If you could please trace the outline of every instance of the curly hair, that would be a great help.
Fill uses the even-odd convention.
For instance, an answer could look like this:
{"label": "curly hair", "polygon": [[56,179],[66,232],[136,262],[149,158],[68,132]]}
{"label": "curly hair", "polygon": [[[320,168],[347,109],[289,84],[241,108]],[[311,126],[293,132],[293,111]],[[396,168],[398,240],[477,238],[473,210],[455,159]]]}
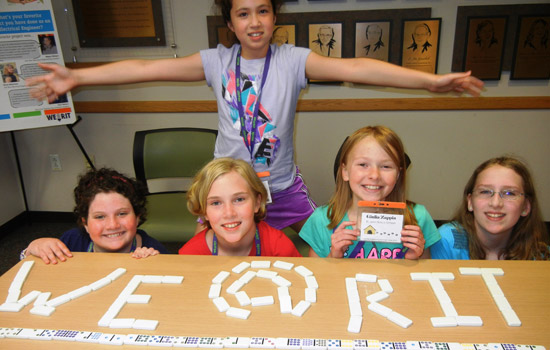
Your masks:
{"label": "curly hair", "polygon": [[128,177],[110,168],[102,168],[97,170],[92,169],[79,177],[77,185],[74,190],[74,196],[75,202],[74,213],[77,219],[77,224],[82,228],[87,221],[90,204],[98,193],[118,193],[128,199],[131,204],[135,214],[139,219],[139,225],[145,222],[147,213],[146,208],[146,191],[145,186],[136,180]]}

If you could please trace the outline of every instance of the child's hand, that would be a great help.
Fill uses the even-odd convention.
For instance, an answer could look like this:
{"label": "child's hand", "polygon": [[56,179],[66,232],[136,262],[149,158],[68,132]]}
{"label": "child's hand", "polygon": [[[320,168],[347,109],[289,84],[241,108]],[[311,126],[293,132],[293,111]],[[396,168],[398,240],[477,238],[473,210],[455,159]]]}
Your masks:
{"label": "child's hand", "polygon": [[39,66],[44,69],[50,71],[49,73],[44,75],[28,78],[26,82],[27,86],[31,87],[30,94],[33,98],[40,100],[46,99],[50,102],[55,101],[59,96],[64,94],[76,86],[76,79],[71,70],[63,66],[55,64],[48,64],[38,63]]}
{"label": "child's hand", "polygon": [[27,255],[30,254],[34,256],[39,257],[43,260],[45,264],[57,264],[58,260],[62,262],[66,261],[66,257],[73,257],[70,251],[62,241],[56,238],[39,238],[31,242],[27,248]]}
{"label": "child's hand", "polygon": [[135,249],[135,251],[130,255],[134,258],[138,259],[145,258],[151,256],[158,255],[159,251],[153,248],[141,247],[140,247]]}
{"label": "child's hand", "polygon": [[422,231],[420,227],[415,225],[405,225],[401,231],[403,246],[409,248],[405,255],[405,259],[419,259],[424,252],[425,242],[424,237]]}
{"label": "child's hand", "polygon": [[429,90],[432,92],[446,92],[451,91],[462,92],[466,92],[475,97],[479,96],[484,86],[484,82],[475,77],[471,75],[471,71],[463,73],[453,73],[441,75],[437,75],[435,81],[433,85]]}
{"label": "child's hand", "polygon": [[354,228],[352,229],[348,229],[345,227],[350,226],[355,227],[356,221],[346,221],[339,225],[331,237],[331,248],[328,257],[339,258],[343,258],[344,254],[348,247],[356,241],[359,234],[358,230]]}

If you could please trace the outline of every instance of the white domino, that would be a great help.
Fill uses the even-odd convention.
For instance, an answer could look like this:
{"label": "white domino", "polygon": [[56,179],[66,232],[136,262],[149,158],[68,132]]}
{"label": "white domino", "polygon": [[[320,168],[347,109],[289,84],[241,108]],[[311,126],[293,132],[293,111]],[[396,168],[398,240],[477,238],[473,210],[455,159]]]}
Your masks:
{"label": "white domino", "polygon": [[440,303],[440,305],[446,317],[454,317],[458,316],[458,314],[454,306],[451,302],[447,302],[449,303]]}
{"label": "white domino", "polygon": [[55,308],[53,307],[48,306],[44,305],[40,305],[38,306],[34,306],[29,312],[32,314],[36,315],[49,317],[55,310]]}
{"label": "white domino", "polygon": [[112,282],[110,278],[106,277],[103,278],[98,280],[94,282],[89,285],[92,290],[95,291],[106,286]]}
{"label": "white domino", "polygon": [[281,261],[278,260],[273,263],[273,267],[282,269],[290,271],[294,266],[294,264],[292,263]]}
{"label": "white domino", "polygon": [[389,280],[385,279],[379,279],[378,281],[379,287],[380,285],[381,290],[387,293],[393,293],[393,288],[390,283]]}
{"label": "white domino", "polygon": [[361,316],[351,316],[349,321],[347,331],[353,333],[360,333],[361,328],[362,324],[362,320],[363,320]]}
{"label": "white domino", "polygon": [[7,297],[5,303],[17,303],[21,294],[21,290],[19,289],[14,289],[12,290],[10,289]]}
{"label": "white domino", "polygon": [[7,302],[0,305],[0,312],[20,312],[25,306],[25,305],[15,302],[11,302],[9,303]]}
{"label": "white domino", "polygon": [[248,271],[238,279],[245,284],[249,283],[255,276],[256,278],[257,273],[254,271],[250,271],[252,270]]}
{"label": "white domino", "polygon": [[482,273],[482,272],[481,268],[471,267],[459,267],[459,272],[463,275],[481,275]]}
{"label": "white domino", "polygon": [[316,303],[317,299],[317,289],[313,288],[305,288],[305,300],[311,303]]}
{"label": "white domino", "polygon": [[235,280],[226,290],[228,294],[236,294],[245,284],[241,281],[239,280]]}
{"label": "white domino", "polygon": [[251,264],[243,261],[237,265],[232,269],[232,272],[239,274],[243,272],[245,270],[251,266]]}
{"label": "white domino", "polygon": [[230,273],[226,271],[221,271],[212,279],[212,283],[217,284],[222,284],[230,275]]}
{"label": "white domino", "polygon": [[291,313],[293,308],[292,307],[292,302],[290,294],[285,296],[280,296],[279,298],[280,308],[280,312],[283,314],[287,313]]}
{"label": "white domino", "polygon": [[283,277],[279,275],[277,275],[271,280],[280,287],[289,287],[293,284],[292,283]]}
{"label": "white domino", "polygon": [[289,296],[289,288],[284,286],[282,287],[277,288],[278,296],[280,299],[283,296]]}
{"label": "white domino", "polygon": [[272,263],[268,260],[264,261],[259,261],[252,261],[251,264],[251,268],[262,269],[266,269],[270,268],[271,264]]}
{"label": "white domino", "polygon": [[258,270],[256,276],[261,278],[272,279],[278,275],[279,274],[275,271],[265,270]]}
{"label": "white domino", "polygon": [[135,318],[113,318],[109,324],[109,328],[118,329],[131,329],[135,321]]}
{"label": "white domino", "polygon": [[226,311],[226,315],[230,317],[242,319],[248,319],[249,316],[251,312],[249,310],[232,307],[231,307]]}
{"label": "white domino", "polygon": [[242,306],[246,306],[251,304],[251,300],[245,291],[240,291],[236,293],[235,296],[241,307]]}
{"label": "white domino", "polygon": [[436,278],[440,280],[446,280],[444,281],[454,280],[455,278],[453,273],[449,272],[433,272],[432,275],[433,278]]}
{"label": "white domino", "polygon": [[221,284],[212,284],[210,287],[209,291],[208,296],[210,299],[214,299],[220,297],[221,289],[222,288]]}
{"label": "white domino", "polygon": [[183,282],[184,278],[184,276],[175,276],[167,275],[162,277],[162,283],[165,284],[180,284]]}
{"label": "white domino", "polygon": [[416,281],[427,281],[431,279],[432,277],[432,273],[428,272],[411,272],[410,274],[411,280]]}
{"label": "white domino", "polygon": [[311,305],[311,303],[307,301],[303,300],[302,300],[293,308],[291,314],[295,316],[301,317],[307,311]]}
{"label": "white domino", "polygon": [[109,334],[103,333],[99,339],[98,342],[99,344],[108,345],[123,345],[124,343],[124,338],[126,337],[125,335],[117,334]]}
{"label": "white domino", "polygon": [[71,301],[71,297],[67,294],[64,294],[48,301],[46,304],[47,306],[56,307],[68,302]]}
{"label": "white domino", "polygon": [[312,276],[313,274],[313,272],[308,269],[304,266],[301,265],[296,267],[295,266],[294,270],[303,277]]}
{"label": "white domino", "polygon": [[499,276],[503,276],[504,274],[504,272],[502,268],[481,268],[482,274],[484,273],[488,273]]}
{"label": "white domino", "polygon": [[147,295],[131,294],[126,300],[127,303],[132,304],[145,304],[149,303],[151,299],[151,295]]}
{"label": "white domino", "polygon": [[70,296],[71,300],[75,299],[90,293],[92,292],[92,288],[91,287],[87,285],[72,291],[67,294]]}
{"label": "white domino", "polygon": [[27,261],[23,263],[13,280],[11,284],[9,289],[18,289],[20,290],[34,264],[34,260],[30,260],[32,261]]}
{"label": "white domino", "polygon": [[373,283],[377,282],[377,276],[372,274],[367,274],[357,273],[355,276],[356,281],[359,282],[366,282]]}
{"label": "white domino", "polygon": [[506,310],[501,310],[501,312],[504,318],[508,325],[509,326],[514,327],[518,327],[522,325],[521,321],[513,309],[508,309]]}
{"label": "white domino", "polygon": [[504,310],[512,310],[512,308],[506,297],[499,295],[494,296],[493,294],[493,298],[497,306],[501,312]]}
{"label": "white domino", "polygon": [[451,316],[448,316],[444,317],[433,317],[431,318],[431,322],[433,327],[455,327],[458,325],[457,322],[456,317]]}
{"label": "white domino", "polygon": [[411,320],[404,316],[394,311],[392,311],[387,317],[387,319],[400,326],[403,328],[407,328],[411,326],[413,322]]}
{"label": "white domino", "polygon": [[224,348],[238,348],[242,349],[249,348],[250,344],[250,338],[246,337],[227,337],[223,339],[223,344]]}
{"label": "white domino", "polygon": [[126,269],[124,268],[117,268],[117,269],[110,273],[107,277],[108,278],[112,281],[114,281],[120,277],[125,273],[126,273]]}
{"label": "white domino", "polygon": [[378,303],[371,303],[368,305],[368,309],[384,317],[386,317],[394,310],[390,309],[390,308]]}
{"label": "white domino", "polygon": [[142,283],[149,284],[161,284],[164,276],[160,275],[144,275],[141,280]]}
{"label": "white domino", "polygon": [[18,301],[18,303],[25,305],[25,306],[28,305],[36,299],[41,293],[40,291],[35,290],[30,292]]}
{"label": "white domino", "polygon": [[220,297],[213,299],[213,302],[217,308],[219,312],[226,312],[230,307],[224,297]]}
{"label": "white domino", "polygon": [[305,279],[306,284],[308,288],[318,289],[319,287],[318,283],[316,279],[313,275],[309,276],[306,276]]}
{"label": "white domino", "polygon": [[456,316],[456,318],[458,326],[466,326],[479,327],[483,325],[483,323],[481,317],[477,316]]}
{"label": "white domino", "polygon": [[370,303],[377,303],[388,298],[389,296],[389,294],[383,291],[379,291],[366,297],[366,300]]}
{"label": "white domino", "polygon": [[264,296],[262,297],[255,297],[250,299],[251,301],[251,305],[254,306],[261,306],[272,305],[274,304],[274,300],[273,296]]}
{"label": "white domino", "polygon": [[350,316],[361,316],[363,315],[360,301],[349,301],[349,304]]}
{"label": "white domino", "polygon": [[154,330],[157,328],[159,321],[157,320],[150,320],[138,319],[133,323],[132,328],[136,329],[145,330]]}
{"label": "white domino", "polygon": [[43,292],[45,293],[41,293],[36,299],[33,305],[36,306],[41,305],[45,305],[51,295],[51,292]]}

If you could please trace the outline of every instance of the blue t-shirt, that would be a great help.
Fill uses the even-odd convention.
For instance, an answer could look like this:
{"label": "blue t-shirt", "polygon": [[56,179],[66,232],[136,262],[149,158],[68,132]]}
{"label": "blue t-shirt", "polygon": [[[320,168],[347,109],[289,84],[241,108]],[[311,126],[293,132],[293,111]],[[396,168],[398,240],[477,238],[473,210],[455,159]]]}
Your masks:
{"label": "blue t-shirt", "polygon": [[439,227],[439,232],[442,239],[432,246],[431,251],[431,257],[434,259],[468,260],[470,259],[468,239],[467,233],[461,225],[457,222],[450,222]]}
{"label": "blue t-shirt", "polygon": [[[62,235],[60,239],[67,247],[70,251],[79,252],[87,252],[89,246],[92,241],[88,233],[79,228],[74,228],[67,231]],[[142,238],[142,247],[153,248],[157,250],[162,254],[167,254],[168,252],[164,246],[159,242],[155,239],[149,236],[145,231],[138,229],[137,232]]]}
{"label": "blue t-shirt", "polygon": [[[310,246],[319,257],[327,257],[330,252],[332,231],[327,226],[330,221],[328,217],[328,206],[325,205],[316,209],[304,225],[299,234]],[[348,247],[347,251],[344,254],[344,258],[384,259],[393,259],[404,249],[402,244],[361,241],[358,240]],[[425,248],[430,247],[441,238],[436,226],[429,213],[423,205],[415,204],[413,208],[419,226],[423,233],[425,241]],[[344,221],[350,221],[347,214],[347,212],[343,219],[337,226]],[[357,246],[362,242],[363,247]]]}

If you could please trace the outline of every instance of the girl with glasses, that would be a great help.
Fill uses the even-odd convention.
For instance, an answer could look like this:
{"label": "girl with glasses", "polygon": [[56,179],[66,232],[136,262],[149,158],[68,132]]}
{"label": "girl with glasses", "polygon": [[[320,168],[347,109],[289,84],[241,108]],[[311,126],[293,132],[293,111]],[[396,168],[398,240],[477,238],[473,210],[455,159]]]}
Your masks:
{"label": "girl with glasses", "polygon": [[532,178],[526,166],[517,159],[510,157],[501,157],[488,160],[477,167],[465,187],[462,203],[451,222],[443,225],[439,229],[442,239],[431,248],[432,258],[436,259],[537,260],[548,260],[550,256],[548,234],[540,212]]}

